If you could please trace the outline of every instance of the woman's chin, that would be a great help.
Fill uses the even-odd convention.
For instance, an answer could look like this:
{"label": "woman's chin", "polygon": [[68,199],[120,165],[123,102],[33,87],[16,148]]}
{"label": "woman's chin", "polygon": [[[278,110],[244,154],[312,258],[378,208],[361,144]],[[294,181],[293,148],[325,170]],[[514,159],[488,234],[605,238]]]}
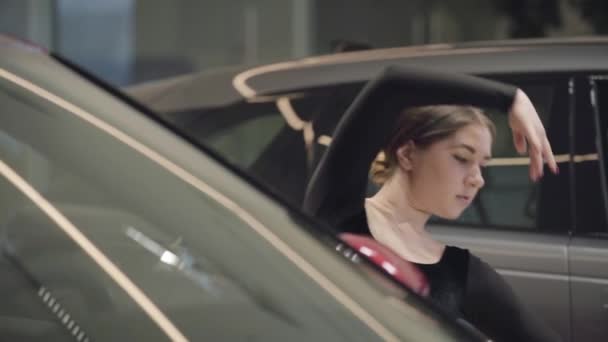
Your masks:
{"label": "woman's chin", "polygon": [[458,219],[461,215],[463,211],[464,210],[455,210],[451,211],[446,211],[442,213],[438,213],[434,215],[437,216],[443,219],[448,220],[454,220]]}

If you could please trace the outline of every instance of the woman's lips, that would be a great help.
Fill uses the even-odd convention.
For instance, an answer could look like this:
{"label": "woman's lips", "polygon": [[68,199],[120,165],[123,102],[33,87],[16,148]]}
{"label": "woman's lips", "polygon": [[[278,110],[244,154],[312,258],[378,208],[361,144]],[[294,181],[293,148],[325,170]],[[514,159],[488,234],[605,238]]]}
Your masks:
{"label": "woman's lips", "polygon": [[462,195],[457,195],[456,197],[460,200],[468,204],[469,203],[471,202],[472,196]]}

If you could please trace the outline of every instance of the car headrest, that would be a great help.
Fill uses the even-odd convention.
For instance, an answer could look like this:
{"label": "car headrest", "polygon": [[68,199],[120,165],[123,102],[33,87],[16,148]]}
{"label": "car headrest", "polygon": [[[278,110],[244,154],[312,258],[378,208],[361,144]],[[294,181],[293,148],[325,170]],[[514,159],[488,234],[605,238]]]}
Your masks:
{"label": "car headrest", "polygon": [[371,163],[387,139],[400,112],[407,107],[439,104],[470,105],[507,111],[511,104],[516,88],[505,84],[469,75],[449,73],[419,68],[390,66],[377,77],[369,82],[358,95],[339,122],[333,135],[332,142],[314,172],[308,185],[303,203],[303,211],[334,225],[339,225],[362,210],[369,170]]}

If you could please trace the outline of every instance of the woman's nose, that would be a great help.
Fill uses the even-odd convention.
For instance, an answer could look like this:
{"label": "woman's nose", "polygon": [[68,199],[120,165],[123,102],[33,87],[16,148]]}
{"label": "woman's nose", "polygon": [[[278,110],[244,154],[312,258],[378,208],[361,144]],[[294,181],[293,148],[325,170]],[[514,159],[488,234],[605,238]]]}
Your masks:
{"label": "woman's nose", "polygon": [[485,181],[482,174],[481,169],[479,166],[475,166],[467,178],[467,184],[474,187],[478,189],[482,188],[485,184]]}

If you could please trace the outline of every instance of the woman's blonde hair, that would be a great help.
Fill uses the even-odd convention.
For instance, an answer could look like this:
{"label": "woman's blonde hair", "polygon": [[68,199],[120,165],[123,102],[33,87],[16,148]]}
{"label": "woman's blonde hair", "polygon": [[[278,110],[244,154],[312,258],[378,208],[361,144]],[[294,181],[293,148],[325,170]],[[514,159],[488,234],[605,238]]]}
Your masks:
{"label": "woman's blonde hair", "polygon": [[471,124],[480,124],[488,128],[494,141],[496,134],[496,129],[493,123],[483,112],[480,108],[460,105],[432,105],[406,108],[399,116],[394,130],[390,136],[388,142],[373,162],[370,171],[370,175],[374,183],[381,185],[393,174],[397,164],[397,158],[396,153],[398,148],[411,141],[418,147],[423,148],[427,147],[434,143],[450,136],[460,129]]}

